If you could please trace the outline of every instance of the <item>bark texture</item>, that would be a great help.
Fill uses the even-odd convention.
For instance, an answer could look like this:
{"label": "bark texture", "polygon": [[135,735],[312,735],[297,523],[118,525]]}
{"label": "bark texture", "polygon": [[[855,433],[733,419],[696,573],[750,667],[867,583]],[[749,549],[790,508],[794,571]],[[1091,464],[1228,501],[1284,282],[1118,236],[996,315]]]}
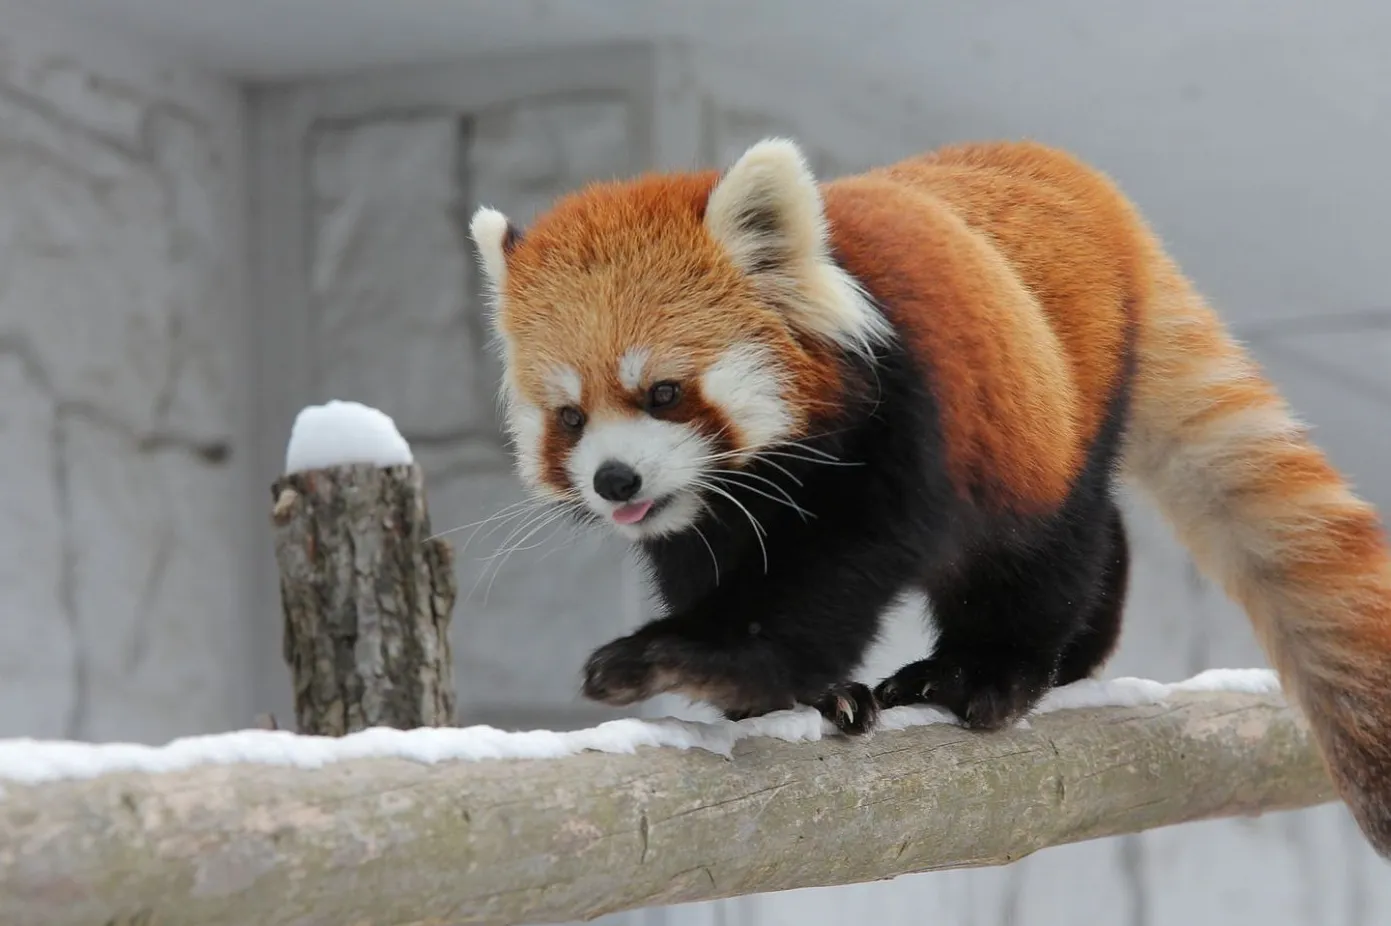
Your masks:
{"label": "bark texture", "polygon": [[444,539],[431,539],[422,473],[418,465],[376,466],[361,464],[285,475],[274,484],[273,523],[284,619],[284,655],[293,677],[297,725],[300,733],[339,736],[375,725],[406,729],[454,724],[455,708],[448,626],[457,591],[450,544]]}
{"label": "bark texture", "polygon": [[574,921],[624,909],[803,887],[864,882],[929,870],[1009,863],[1045,847],[1202,819],[1306,807],[1335,799],[1333,789],[1304,724],[1278,697],[1209,692],[1176,696],[1166,705],[1057,712],[1032,719],[1029,728],[984,735],[941,725],[803,745],[762,738],[738,743],[732,762],[707,752],[644,748],[631,755],[589,754],[550,760],[495,760],[428,765],[393,759],[356,760],[310,769],[243,765],[213,766],[162,775],[118,775],[32,786],[11,785],[0,807],[0,888],[8,922],[68,926],[135,922],[171,926],[433,926]]}

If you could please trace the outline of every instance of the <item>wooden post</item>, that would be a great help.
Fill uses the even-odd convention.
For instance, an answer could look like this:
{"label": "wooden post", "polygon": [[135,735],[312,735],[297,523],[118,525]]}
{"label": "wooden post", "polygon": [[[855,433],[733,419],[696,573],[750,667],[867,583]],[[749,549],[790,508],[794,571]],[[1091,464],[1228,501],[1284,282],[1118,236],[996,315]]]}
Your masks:
{"label": "wooden post", "polygon": [[404,729],[455,724],[455,704],[448,626],[457,591],[451,545],[442,538],[431,539],[422,472],[415,463],[389,466],[354,464],[288,474],[275,481],[272,519],[284,619],[284,655],[293,676],[297,729],[304,734],[339,736],[376,725]]}

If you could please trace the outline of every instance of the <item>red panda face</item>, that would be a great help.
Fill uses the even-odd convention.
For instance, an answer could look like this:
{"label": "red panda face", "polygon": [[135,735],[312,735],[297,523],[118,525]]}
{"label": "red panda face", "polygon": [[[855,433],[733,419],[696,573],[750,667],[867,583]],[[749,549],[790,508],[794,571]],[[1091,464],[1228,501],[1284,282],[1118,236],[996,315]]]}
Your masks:
{"label": "red panda face", "polygon": [[661,176],[591,187],[565,198],[520,236],[500,213],[480,209],[470,226],[495,300],[494,323],[505,361],[503,400],[519,474],[532,489],[557,500],[580,504],[633,540],[681,531],[695,522],[708,498],[731,491],[721,472],[744,466],[761,451],[804,435],[820,407],[833,402],[838,382],[835,349],[867,341],[877,314],[824,253],[824,229],[802,227],[820,220],[819,195],[799,156],[789,162],[788,146],[773,153],[773,169],[748,155],[721,179],[715,173]]}
{"label": "red panda face", "polygon": [[708,364],[638,344],[617,353],[595,352],[583,362],[542,363],[537,374],[528,369],[534,361],[519,349],[517,357],[517,387],[508,402],[520,472],[553,497],[578,500],[629,536],[653,536],[683,529],[699,515],[704,495],[720,491],[722,472],[737,467],[751,455],[788,437],[800,424],[797,408],[789,401],[775,356],[753,339],[720,350]]}
{"label": "red panda face", "polygon": [[631,538],[650,537],[684,529],[699,515],[703,498],[722,489],[720,471],[735,468],[759,450],[797,435],[805,427],[808,358],[779,316],[761,305],[755,292],[708,240],[701,243],[699,221],[693,213],[680,238],[673,216],[660,216],[664,229],[611,229],[609,238],[582,237],[590,244],[577,250],[546,244],[547,224],[538,223],[509,255],[508,280],[496,322],[506,359],[506,411],[521,475],[529,484],[552,497],[578,501]]}

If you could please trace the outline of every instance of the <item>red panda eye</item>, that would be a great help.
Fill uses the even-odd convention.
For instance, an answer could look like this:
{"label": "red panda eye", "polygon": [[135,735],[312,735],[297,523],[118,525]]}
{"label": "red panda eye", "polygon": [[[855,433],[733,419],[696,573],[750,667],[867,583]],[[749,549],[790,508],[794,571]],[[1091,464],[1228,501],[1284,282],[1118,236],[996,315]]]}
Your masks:
{"label": "red panda eye", "polygon": [[567,406],[559,409],[559,417],[561,424],[568,430],[573,431],[577,431],[585,424],[585,417],[583,412],[578,408],[571,406]]}
{"label": "red panda eye", "polygon": [[664,381],[655,384],[649,389],[647,402],[649,409],[660,409],[674,404],[680,397],[680,385],[670,381]]}

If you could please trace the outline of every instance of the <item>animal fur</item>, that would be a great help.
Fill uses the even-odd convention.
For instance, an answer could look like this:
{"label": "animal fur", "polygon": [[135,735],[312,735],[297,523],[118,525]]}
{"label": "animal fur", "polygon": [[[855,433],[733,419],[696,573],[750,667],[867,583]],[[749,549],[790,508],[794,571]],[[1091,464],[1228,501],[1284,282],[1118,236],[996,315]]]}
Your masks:
{"label": "animal fur", "polygon": [[[646,556],[664,615],[591,655],[582,690],[612,705],[675,691],[740,717],[808,702],[852,734],[871,728],[882,705],[941,704],[974,728],[995,729],[1024,715],[1049,688],[1094,674],[1116,646],[1130,558],[1113,487],[1122,472],[1150,494],[1199,565],[1243,605],[1286,689],[1306,711],[1341,794],[1376,849],[1391,854],[1391,559],[1376,512],[1351,491],[1114,184],[1066,153],[1027,143],[957,145],[854,176],[818,183],[792,141],[759,142],[726,171],[659,174],[591,186],[564,198],[523,233],[495,210],[480,209],[471,228],[495,302],[495,325],[506,363],[503,393],[520,476],[537,494],[620,531]],[[910,588],[926,593],[939,634],[935,649],[870,689],[851,681],[892,602]]]}

